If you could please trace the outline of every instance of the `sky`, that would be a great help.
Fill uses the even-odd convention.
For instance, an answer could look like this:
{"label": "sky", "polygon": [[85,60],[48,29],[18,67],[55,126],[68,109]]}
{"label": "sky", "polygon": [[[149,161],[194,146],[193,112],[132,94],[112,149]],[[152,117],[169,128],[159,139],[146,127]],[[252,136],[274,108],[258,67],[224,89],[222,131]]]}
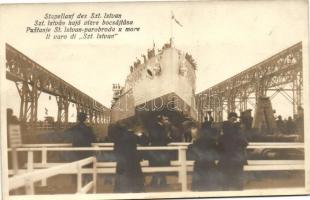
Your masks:
{"label": "sky", "polygon": [[[1,40],[11,45],[50,71],[109,108],[112,96],[112,83],[124,84],[130,65],[150,48],[152,48],[154,42],[157,48],[161,48],[173,34],[176,48],[190,53],[197,62],[198,68],[196,72],[197,78],[196,93],[204,90],[250,67],[280,51],[302,41],[304,46],[307,44],[307,6],[306,1],[299,0],[295,1],[278,1],[224,1],[152,3],[114,3],[92,4],[12,5],[1,11],[1,24],[6,23],[5,27],[0,27],[0,36]],[[34,23],[35,19],[43,17],[45,13],[59,14],[63,12],[67,13],[78,12],[90,13],[95,12],[120,13],[124,18],[134,21],[134,25],[142,29],[138,32],[120,34],[112,40],[68,41],[45,40],[43,35],[25,33],[25,28]],[[56,116],[57,111],[55,98],[49,99],[49,95],[41,94],[39,101],[39,119],[46,117],[45,108],[48,108],[48,115]],[[13,108],[15,114],[19,114],[19,97],[14,82],[6,81],[5,85],[7,97],[7,107]],[[292,115],[292,106],[283,97],[279,96],[274,99],[273,107],[286,116]],[[171,10],[182,25],[181,27],[171,21]],[[75,120],[74,107],[70,106],[69,111],[70,122]]]}

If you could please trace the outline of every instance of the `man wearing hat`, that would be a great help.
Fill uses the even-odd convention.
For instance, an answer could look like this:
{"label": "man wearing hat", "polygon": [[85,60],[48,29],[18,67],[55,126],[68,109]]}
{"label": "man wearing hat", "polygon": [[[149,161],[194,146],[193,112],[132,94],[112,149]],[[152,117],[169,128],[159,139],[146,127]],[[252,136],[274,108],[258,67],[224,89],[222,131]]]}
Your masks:
{"label": "man wearing hat", "polygon": [[[70,137],[72,144],[73,147],[91,147],[91,143],[95,142],[96,138],[91,127],[87,126],[85,123],[87,117],[86,113],[80,112],[77,115],[77,124],[70,128],[68,131],[70,133]],[[80,151],[82,152],[77,151],[74,156],[74,160],[78,160],[83,159],[89,157],[93,155],[92,152]]]}
{"label": "man wearing hat", "polygon": [[[149,131],[150,141],[150,146],[166,146],[171,142],[171,138],[168,134],[166,127],[169,123],[169,119],[168,116],[164,115],[159,115],[156,117],[157,121],[152,127]],[[170,156],[169,152],[165,151],[152,151],[150,152],[149,153],[149,158],[150,166],[160,167],[165,166],[169,166],[170,164]],[[154,187],[164,187],[167,185],[167,181],[165,175],[161,173],[157,173],[153,175],[151,182],[151,186]]]}
{"label": "man wearing hat", "polygon": [[[96,142],[96,138],[91,127],[87,126],[85,123],[87,117],[86,113],[80,112],[77,115],[77,124],[65,131],[64,135],[66,141],[72,143],[72,147],[91,147],[91,143],[92,143]],[[67,161],[71,162],[94,156],[94,153],[90,151],[91,152],[83,151],[76,151],[72,152],[64,152],[64,155]],[[91,180],[91,176],[87,174],[83,180],[83,182],[87,183]],[[71,181],[76,184],[76,176],[73,176]],[[90,168],[91,166],[92,165],[88,165],[84,167],[86,167]]]}
{"label": "man wearing hat", "polygon": [[91,143],[95,142],[96,140],[96,138],[93,132],[92,128],[86,125],[85,122],[87,118],[87,114],[82,112],[80,112],[79,114],[78,112],[77,119],[78,123],[77,124],[73,129],[75,129],[80,135],[78,136],[82,138],[78,138],[75,140],[74,141],[72,145],[74,146],[81,147],[91,147]]}
{"label": "man wearing hat", "polygon": [[236,112],[230,112],[228,115],[228,120],[223,122],[223,126],[222,129],[223,133],[220,137],[218,142],[219,154],[220,156],[218,165],[220,172],[222,185],[224,190],[239,190],[243,189],[243,165],[247,164],[247,160],[245,151],[248,144],[246,137],[243,134],[240,129],[240,124],[237,120],[238,116]]}

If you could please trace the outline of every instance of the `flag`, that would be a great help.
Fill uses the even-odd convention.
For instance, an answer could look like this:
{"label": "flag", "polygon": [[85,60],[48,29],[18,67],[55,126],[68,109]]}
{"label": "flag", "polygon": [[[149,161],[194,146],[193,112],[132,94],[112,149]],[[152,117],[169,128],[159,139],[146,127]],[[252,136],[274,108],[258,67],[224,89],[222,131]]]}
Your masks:
{"label": "flag", "polygon": [[171,19],[175,21],[179,26],[183,27],[181,23],[176,19],[173,12],[171,12],[172,16],[171,15]]}

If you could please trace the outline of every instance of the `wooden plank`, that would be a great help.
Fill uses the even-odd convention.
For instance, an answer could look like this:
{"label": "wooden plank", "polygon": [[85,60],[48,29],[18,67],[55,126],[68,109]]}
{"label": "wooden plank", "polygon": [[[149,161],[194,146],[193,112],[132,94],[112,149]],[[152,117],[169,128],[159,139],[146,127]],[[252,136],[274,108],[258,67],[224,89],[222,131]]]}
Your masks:
{"label": "wooden plank", "polygon": [[110,147],[114,146],[114,143],[92,143],[91,145],[94,147]]}
{"label": "wooden plank", "polygon": [[[95,147],[81,147],[77,148],[71,147],[67,147],[65,146],[69,144],[62,144],[65,145],[57,148],[53,148],[55,144],[51,144],[51,146],[47,147],[47,151],[113,151],[113,146],[109,146],[114,143],[103,143],[104,147],[100,147],[101,143],[95,143]],[[304,143],[250,143],[248,147],[246,148],[251,149],[256,149],[260,148],[261,149],[268,148],[273,149],[277,149],[304,148]],[[169,146],[140,146],[136,149],[141,150],[171,150],[186,149],[188,144],[191,144],[189,143],[170,143]],[[40,146],[36,147],[22,147],[17,149],[17,151],[41,151],[41,150]],[[7,151],[11,151],[10,147]]]}
{"label": "wooden plank", "polygon": [[[288,170],[286,171],[301,170],[305,170],[305,168],[304,164],[290,164],[286,165],[282,164],[284,165],[246,165],[244,168],[245,171],[283,171]],[[142,167],[143,174],[144,173],[167,172],[178,172],[180,167],[174,166],[171,167]],[[116,168],[114,167],[111,167],[107,168],[97,168],[97,173],[100,174],[115,174],[116,172]],[[67,168],[58,172],[58,174],[76,174],[78,170],[74,169]],[[81,170],[82,175],[83,174],[91,174],[93,173],[93,169],[87,168],[85,168]],[[188,165],[187,167],[187,171],[189,172],[193,171],[193,165]],[[13,174],[13,170],[9,170],[9,174]],[[26,170],[22,170],[19,172],[23,173],[26,173]]]}
{"label": "wooden plank", "polygon": [[56,175],[65,170],[70,170],[74,171],[76,169],[76,165],[79,163],[83,163],[83,165],[90,163],[92,163],[93,159],[93,157],[91,157],[89,158],[83,159],[83,160],[70,163],[64,164],[50,168],[44,169],[35,170],[35,171],[19,175],[14,176],[10,178],[9,179],[9,187],[10,189],[14,189],[25,185],[25,182],[28,180],[32,180],[30,181],[34,182]]}
{"label": "wooden plank", "polygon": [[[114,150],[113,147],[61,147],[57,148],[51,147],[47,147],[46,150],[49,151],[112,151]],[[186,149],[186,147],[172,146],[144,146],[142,147],[137,147],[138,150],[171,150]],[[21,147],[23,148],[18,148],[17,151],[42,151],[42,148],[38,147],[34,148],[36,147],[25,148]],[[8,151],[11,151],[11,149],[8,149]]]}
{"label": "wooden plank", "polygon": [[304,147],[304,145],[257,145],[255,146],[251,145],[246,148],[248,149],[297,149],[295,148],[299,149],[303,149]]}
{"label": "wooden plank", "polygon": [[304,160],[248,160],[248,165],[304,165]]}
{"label": "wooden plank", "polygon": [[[245,171],[286,171],[305,170],[305,166],[303,165],[245,165],[244,168]],[[188,172],[193,171],[193,166],[188,166],[187,169]]]}
{"label": "wooden plank", "polygon": [[[248,160],[248,165],[304,165],[304,160]],[[48,168],[60,165],[66,163],[49,163],[45,164],[39,163],[34,163],[34,168],[38,169],[39,168]],[[116,167],[116,162],[98,162],[97,165],[98,168],[107,168]],[[141,161],[140,163],[142,167],[150,166],[149,165],[149,161]],[[173,161],[171,161],[171,165],[174,166],[180,166],[179,161],[175,160]],[[194,164],[194,161],[188,161],[187,160],[186,165],[191,166]]]}
{"label": "wooden plank", "polygon": [[43,147],[72,147],[72,144],[70,143],[61,143],[57,144],[57,143],[55,144],[24,144],[20,147],[26,148],[30,148]]}
{"label": "wooden plank", "polygon": [[[302,165],[304,164],[304,160],[248,160],[248,165]],[[179,161],[171,161],[171,165],[176,166],[180,165]],[[194,163],[194,161],[188,161],[185,163],[189,166],[192,166]]]}
{"label": "wooden plank", "polygon": [[247,171],[282,171],[289,170],[287,171],[296,170],[305,170],[305,166],[302,164],[298,164],[294,165],[248,165],[244,166],[244,170]]}
{"label": "wooden plank", "polygon": [[250,142],[249,145],[252,146],[267,146],[271,145],[274,146],[281,145],[279,146],[283,145],[291,146],[298,145],[296,146],[303,145],[304,145],[304,143],[292,142]]}
{"label": "wooden plank", "polygon": [[[305,143],[291,142],[251,142],[250,141],[249,146],[253,147],[251,146],[289,146],[287,147],[292,146],[292,147],[299,146],[297,147],[302,146],[303,148],[304,144]],[[170,146],[187,146],[191,144],[192,143],[186,142],[174,142],[167,144]]]}

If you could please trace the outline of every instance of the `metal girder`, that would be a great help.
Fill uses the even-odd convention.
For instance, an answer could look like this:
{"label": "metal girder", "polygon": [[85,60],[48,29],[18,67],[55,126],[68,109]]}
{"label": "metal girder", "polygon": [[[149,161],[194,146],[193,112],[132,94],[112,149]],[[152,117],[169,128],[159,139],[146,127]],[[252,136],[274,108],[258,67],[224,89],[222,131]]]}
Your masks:
{"label": "metal girder", "polygon": [[58,96],[56,96],[56,99],[58,108],[57,121],[59,124],[60,126],[60,123],[64,123],[67,124],[68,122],[68,117],[69,113],[68,111],[69,107],[69,103],[68,99]]}
{"label": "metal girder", "polygon": [[68,122],[68,107],[70,102],[76,104],[78,111],[86,111],[90,116],[90,122],[94,122],[93,114],[96,113],[95,116],[104,115],[105,111],[110,110],[97,101],[82,92],[78,89],[74,87],[29,58],[8,44],[6,44],[6,76],[8,80],[15,82],[21,99],[20,114],[20,119],[24,122],[36,122],[37,120],[38,99],[41,92],[47,93],[56,97],[58,108],[58,122]]}
{"label": "metal girder", "polygon": [[21,121],[37,122],[37,115],[38,99],[40,95],[41,92],[37,89],[36,85],[32,86],[30,86],[27,84],[23,82],[15,82],[17,89],[21,99],[20,110],[20,117]]}
{"label": "metal girder", "polygon": [[[302,88],[303,84],[302,75],[302,41],[261,62],[218,84],[201,92],[196,95],[196,99],[198,110],[210,110],[214,111],[219,110],[219,104],[214,102],[227,102],[227,111],[235,111],[236,107],[236,99],[239,99],[239,105],[240,111],[245,110],[248,101],[249,95],[254,93],[256,98],[261,96],[265,96],[269,89],[273,89],[286,84],[293,83],[293,93],[294,115],[297,111],[297,108],[302,105]],[[199,120],[202,120],[203,116],[199,116]]]}

